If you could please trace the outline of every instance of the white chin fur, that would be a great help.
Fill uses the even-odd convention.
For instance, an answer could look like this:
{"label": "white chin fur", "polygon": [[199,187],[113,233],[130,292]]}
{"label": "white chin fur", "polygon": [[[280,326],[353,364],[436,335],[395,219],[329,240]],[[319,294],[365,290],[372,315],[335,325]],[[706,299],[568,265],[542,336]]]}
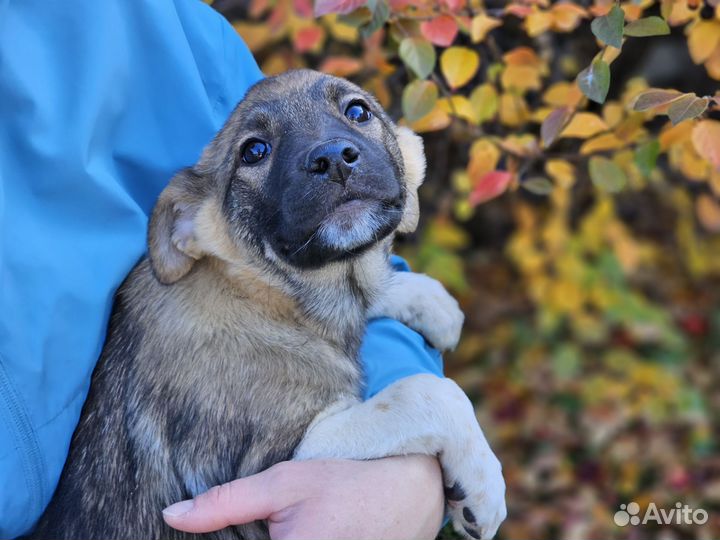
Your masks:
{"label": "white chin fur", "polygon": [[378,213],[380,203],[372,203],[356,201],[344,205],[331,214],[321,225],[318,231],[319,238],[326,245],[339,250],[351,250],[375,240],[377,231],[385,224],[385,219]]}

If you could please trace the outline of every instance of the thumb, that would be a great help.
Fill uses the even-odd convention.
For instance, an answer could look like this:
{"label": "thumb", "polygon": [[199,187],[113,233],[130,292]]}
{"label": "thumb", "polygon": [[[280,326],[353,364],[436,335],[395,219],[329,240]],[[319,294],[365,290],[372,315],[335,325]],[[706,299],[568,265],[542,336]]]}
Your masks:
{"label": "thumb", "polygon": [[273,495],[272,468],[258,474],[216,486],[194,498],[176,503],[163,510],[163,517],[167,524],[176,529],[193,533],[201,533],[219,530],[228,526],[246,523],[267,518],[277,509]]}

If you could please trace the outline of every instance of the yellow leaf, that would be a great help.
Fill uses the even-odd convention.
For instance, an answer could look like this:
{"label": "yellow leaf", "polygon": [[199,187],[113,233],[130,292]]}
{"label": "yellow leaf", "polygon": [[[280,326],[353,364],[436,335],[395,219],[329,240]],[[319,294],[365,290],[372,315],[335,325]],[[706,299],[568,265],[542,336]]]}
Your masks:
{"label": "yellow leaf", "polygon": [[708,20],[699,20],[689,28],[688,34],[688,46],[691,58],[697,64],[701,63],[708,59],[720,42],[720,21]]}
{"label": "yellow leaf", "polygon": [[470,123],[475,125],[477,124],[476,113],[469,99],[461,95],[454,95],[449,98],[443,98],[439,100],[439,105],[447,113],[463,119]]}
{"label": "yellow leaf", "polygon": [[681,144],[690,139],[693,126],[693,123],[686,122],[673,126],[667,125],[665,129],[663,129],[660,135],[659,140],[662,151],[667,151],[670,147]]}
{"label": "yellow leaf", "polygon": [[487,139],[478,139],[472,145],[470,149],[470,156],[468,164],[467,171],[471,181],[476,182],[486,174],[496,169],[498,163],[501,156],[500,151],[496,145]]}
{"label": "yellow leaf", "polygon": [[538,123],[542,123],[549,115],[555,109],[548,107],[540,107],[532,112],[530,118],[532,122]]}
{"label": "yellow leaf", "polygon": [[453,46],[445,50],[440,57],[440,66],[443,74],[450,87],[454,89],[461,87],[468,83],[475,75],[480,65],[480,58],[476,51],[465,47]]}
{"label": "yellow leaf", "polygon": [[561,2],[553,5],[551,9],[553,20],[552,26],[555,31],[560,32],[569,32],[575,29],[583,18],[587,17],[587,12],[581,7],[573,3],[567,2]]}
{"label": "yellow leaf", "polygon": [[708,177],[711,170],[709,163],[707,162],[698,155],[690,141],[689,141],[681,147],[682,150],[679,157],[679,168],[684,175],[690,179],[698,181],[703,181]]}
{"label": "yellow leaf", "polygon": [[502,25],[502,21],[498,19],[489,16],[484,12],[472,18],[471,25],[471,39],[473,43],[478,43],[483,41],[489,31]]}
{"label": "yellow leaf", "polygon": [[474,89],[470,96],[470,101],[475,111],[477,122],[481,123],[493,119],[498,109],[498,97],[494,86],[489,83],[485,83]]}
{"label": "yellow leaf", "polygon": [[603,53],[601,57],[607,64],[611,64],[621,53],[621,49],[616,48],[611,46],[607,46]]}
{"label": "yellow leaf", "polygon": [[419,133],[442,130],[450,124],[452,118],[443,109],[438,100],[434,108],[426,115],[410,124],[411,129],[416,132]]}
{"label": "yellow leaf", "polygon": [[537,37],[550,29],[553,23],[554,18],[550,12],[537,10],[536,7],[525,19],[523,26],[529,37]]}
{"label": "yellow leaf", "polygon": [[357,28],[339,21],[338,20],[338,14],[331,14],[324,17],[322,20],[327,23],[328,28],[331,34],[336,40],[348,43],[357,43],[359,36],[359,32]]}
{"label": "yellow leaf", "polygon": [[500,96],[500,103],[499,107],[500,121],[505,125],[512,127],[516,127],[522,124],[528,120],[529,114],[525,100],[521,96],[505,93]]}
{"label": "yellow leaf", "polygon": [[694,126],[692,133],[692,142],[697,153],[711,164],[716,170],[720,170],[720,121],[712,120],[702,120]]}
{"label": "yellow leaf", "polygon": [[570,188],[574,184],[576,176],[575,168],[572,164],[565,160],[557,159],[552,160],[548,160],[545,165],[545,172],[554,179],[558,185],[566,189]]}
{"label": "yellow leaf", "polygon": [[536,67],[527,65],[509,65],[502,71],[501,82],[504,88],[509,90],[514,89],[522,91],[533,90],[539,90],[542,86],[539,70]]}
{"label": "yellow leaf", "polygon": [[563,81],[551,85],[543,95],[543,101],[547,104],[553,107],[561,107],[566,106],[572,108],[576,107],[582,98],[582,93],[576,83],[572,83]]}
{"label": "yellow leaf", "polygon": [[538,151],[538,143],[535,137],[530,134],[526,134],[522,135],[511,135],[501,142],[500,145],[503,149],[517,156],[525,157],[537,155]]}
{"label": "yellow leaf", "polygon": [[609,129],[606,123],[597,115],[593,113],[581,112],[575,114],[568,124],[562,132],[560,137],[568,137],[587,138]]}
{"label": "yellow leaf", "polygon": [[603,119],[610,128],[616,127],[624,117],[625,111],[623,105],[614,101],[606,102],[602,112]]}
{"label": "yellow leaf", "polygon": [[705,63],[705,67],[710,77],[720,81],[720,45],[718,45],[712,54]]}
{"label": "yellow leaf", "polygon": [[607,133],[598,136],[585,142],[580,149],[580,153],[584,155],[590,154],[601,151],[618,149],[623,147],[627,144],[618,138],[614,133]]}

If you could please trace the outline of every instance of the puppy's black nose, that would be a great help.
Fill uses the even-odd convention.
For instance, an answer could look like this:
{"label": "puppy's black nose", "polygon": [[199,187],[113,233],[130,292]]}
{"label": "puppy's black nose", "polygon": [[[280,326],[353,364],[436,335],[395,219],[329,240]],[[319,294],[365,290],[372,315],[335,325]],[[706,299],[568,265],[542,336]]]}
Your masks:
{"label": "puppy's black nose", "polygon": [[330,180],[344,185],[347,179],[358,162],[360,155],[359,149],[350,141],[343,139],[334,139],[314,147],[309,153],[307,159],[307,168],[308,172],[314,175],[325,176]]}

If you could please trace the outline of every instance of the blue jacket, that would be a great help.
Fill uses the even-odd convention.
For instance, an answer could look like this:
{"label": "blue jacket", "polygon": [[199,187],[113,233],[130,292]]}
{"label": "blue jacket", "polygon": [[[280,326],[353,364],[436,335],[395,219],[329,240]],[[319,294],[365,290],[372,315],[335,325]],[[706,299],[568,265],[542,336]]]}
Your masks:
{"label": "blue jacket", "polygon": [[[114,291],[144,252],[147,216],[158,194],[177,169],[192,164],[251,84],[263,77],[250,53],[227,21],[199,0],[77,0],[72,3],[42,0],[0,0],[0,538],[10,538],[28,531],[41,514],[55,488],[88,387],[92,369],[101,350]],[[369,396],[401,376],[421,372],[441,373],[441,358],[415,333],[391,320],[372,321],[363,350]]]}

